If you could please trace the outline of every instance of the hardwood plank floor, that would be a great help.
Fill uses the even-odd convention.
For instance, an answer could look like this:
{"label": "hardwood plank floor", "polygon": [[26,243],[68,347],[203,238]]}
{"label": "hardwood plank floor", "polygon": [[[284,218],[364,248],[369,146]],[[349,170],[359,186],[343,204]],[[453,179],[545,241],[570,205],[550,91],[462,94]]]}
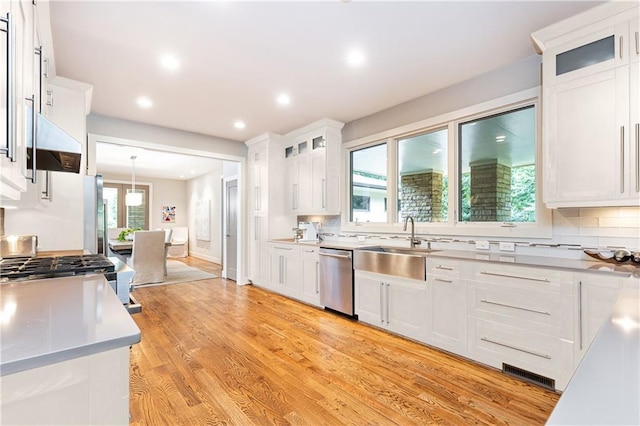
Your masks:
{"label": "hardwood plank floor", "polygon": [[[525,425],[544,424],[560,395],[448,354],[365,325],[288,299],[253,286],[238,286],[232,281],[217,278],[180,284],[136,289],[134,294],[143,307],[142,313],[132,315],[142,332],[142,341],[131,349],[130,413],[132,425],[182,425],[205,424],[254,425],[280,424],[309,425],[364,424],[369,425],[406,424],[502,424]],[[220,276],[220,266],[194,258],[185,258],[186,263]]]}

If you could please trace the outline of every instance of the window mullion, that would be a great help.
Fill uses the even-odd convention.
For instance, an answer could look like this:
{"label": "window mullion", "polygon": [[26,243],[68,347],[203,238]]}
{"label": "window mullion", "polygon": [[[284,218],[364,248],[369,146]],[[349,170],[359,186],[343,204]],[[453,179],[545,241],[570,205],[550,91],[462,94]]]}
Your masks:
{"label": "window mullion", "polygon": [[398,222],[397,214],[398,198],[398,182],[397,175],[398,153],[398,140],[394,139],[388,139],[387,144],[387,224],[394,224]]}

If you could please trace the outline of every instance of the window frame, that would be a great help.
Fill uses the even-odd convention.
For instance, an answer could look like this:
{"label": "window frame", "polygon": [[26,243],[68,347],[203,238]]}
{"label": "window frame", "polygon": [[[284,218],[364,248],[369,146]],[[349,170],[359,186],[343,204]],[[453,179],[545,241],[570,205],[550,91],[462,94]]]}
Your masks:
{"label": "window frame", "polygon": [[[477,104],[444,114],[344,143],[342,147],[344,164],[344,172],[349,178],[345,180],[346,189],[343,201],[342,229],[347,232],[402,233],[403,224],[398,222],[397,211],[387,208],[387,223],[355,223],[351,221],[351,152],[374,145],[387,143],[387,193],[388,205],[397,205],[398,188],[397,175],[398,151],[398,140],[415,135],[446,128],[448,132],[447,157],[448,195],[448,217],[446,222],[415,223],[416,233],[424,235],[436,235],[546,238],[552,238],[552,210],[547,208],[542,200],[543,188],[543,151],[541,133],[541,110],[540,87],[530,89]],[[459,191],[459,124],[521,108],[528,105],[533,105],[535,109],[535,122],[536,209],[536,221],[511,223],[505,222],[462,222],[457,219],[460,208]]]}

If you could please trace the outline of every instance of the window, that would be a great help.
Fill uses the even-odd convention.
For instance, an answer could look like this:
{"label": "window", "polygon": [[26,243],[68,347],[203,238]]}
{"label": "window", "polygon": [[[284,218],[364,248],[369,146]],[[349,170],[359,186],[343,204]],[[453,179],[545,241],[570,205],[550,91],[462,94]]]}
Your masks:
{"label": "window", "polygon": [[447,198],[448,189],[447,168],[447,160],[448,132],[447,128],[428,132],[398,140],[398,178],[397,182],[398,192],[398,210],[397,217],[399,222],[403,222],[406,216],[411,215],[416,222],[446,222],[448,213]]}
{"label": "window", "polygon": [[136,185],[136,193],[143,193],[143,203],[139,206],[125,206],[125,194],[131,191],[130,185],[109,183],[105,183],[103,190],[103,200],[106,204],[105,212],[107,217],[106,222],[107,228],[116,228],[149,229],[148,219],[149,203],[149,187],[144,185]]}
{"label": "window", "polygon": [[348,163],[350,178],[347,201],[351,216],[344,216],[343,228],[349,230],[352,225],[369,226],[368,231],[398,233],[406,217],[410,215],[414,218],[417,232],[424,234],[447,235],[470,235],[543,238],[552,236],[551,211],[545,207],[541,199],[540,188],[541,170],[536,163],[541,151],[538,140],[539,126],[538,101],[540,88],[534,88],[411,124],[388,130],[343,144]]}
{"label": "window", "polygon": [[386,206],[387,188],[387,143],[352,151],[350,155],[351,175],[351,186],[350,197],[351,203],[350,216],[351,222],[387,222]]}
{"label": "window", "polygon": [[458,124],[459,154],[459,222],[535,222],[536,190],[535,169],[536,147],[536,128],[535,109],[532,105]]}

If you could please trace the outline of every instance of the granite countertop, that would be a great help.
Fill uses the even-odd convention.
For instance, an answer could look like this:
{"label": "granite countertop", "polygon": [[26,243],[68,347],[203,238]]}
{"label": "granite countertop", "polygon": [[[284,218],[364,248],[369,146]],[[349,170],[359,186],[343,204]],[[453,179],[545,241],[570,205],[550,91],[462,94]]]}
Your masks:
{"label": "granite countertop", "polygon": [[640,425],[640,292],[638,280],[630,280],[622,289],[618,300],[609,319],[603,324],[548,420],[548,425]]}
{"label": "granite countertop", "polygon": [[17,281],[0,284],[0,376],[7,375],[42,366],[138,343],[141,338],[140,330],[105,279],[103,275],[88,275],[27,281]]}

